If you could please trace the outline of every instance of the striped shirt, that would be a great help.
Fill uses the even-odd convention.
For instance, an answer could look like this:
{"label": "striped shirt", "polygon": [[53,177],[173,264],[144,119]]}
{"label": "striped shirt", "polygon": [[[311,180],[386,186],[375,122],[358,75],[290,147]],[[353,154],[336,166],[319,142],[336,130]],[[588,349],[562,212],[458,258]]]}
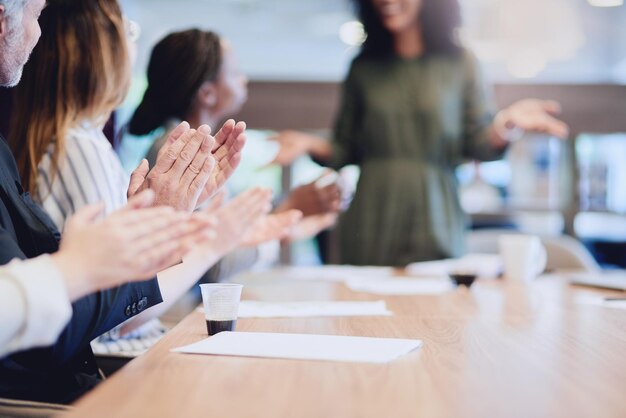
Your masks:
{"label": "striped shirt", "polygon": [[129,179],[122,167],[118,157],[103,133],[99,128],[82,125],[70,130],[66,138],[65,153],[59,164],[59,170],[52,176],[52,157],[56,144],[52,142],[38,167],[37,192],[35,197],[52,219],[61,232],[68,218],[81,208],[85,206],[105,202],[105,215],[122,207],[126,202]]}

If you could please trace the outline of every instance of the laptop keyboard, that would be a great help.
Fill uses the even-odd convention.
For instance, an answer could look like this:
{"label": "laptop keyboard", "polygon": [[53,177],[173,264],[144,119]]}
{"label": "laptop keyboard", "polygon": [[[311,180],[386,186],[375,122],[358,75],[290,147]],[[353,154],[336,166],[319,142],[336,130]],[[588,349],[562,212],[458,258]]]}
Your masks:
{"label": "laptop keyboard", "polygon": [[96,356],[118,357],[125,358],[134,358],[144,353],[164,336],[167,330],[159,321],[152,321],[123,337],[115,338],[111,338],[109,334],[100,337],[91,342],[91,346],[93,351]]}

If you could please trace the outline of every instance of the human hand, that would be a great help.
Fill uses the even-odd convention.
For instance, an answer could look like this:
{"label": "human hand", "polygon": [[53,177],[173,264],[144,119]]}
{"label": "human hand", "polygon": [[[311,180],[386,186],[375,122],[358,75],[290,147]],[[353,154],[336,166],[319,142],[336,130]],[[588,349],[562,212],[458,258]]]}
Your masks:
{"label": "human hand", "polygon": [[340,211],[341,202],[341,190],[336,181],[329,182],[338,176],[333,170],[328,170],[313,182],[298,187],[291,190],[285,201],[280,204],[275,212],[280,212],[292,209],[296,209],[302,212],[304,217],[321,214]]}
{"label": "human hand", "polygon": [[[185,240],[192,238],[190,228],[186,221],[189,217],[188,213],[178,212],[169,207],[151,207],[155,197],[154,192],[150,190],[136,194],[124,208],[103,219],[98,220],[103,208],[102,204],[85,207],[77,212],[66,224],[59,251],[51,256],[65,278],[70,298],[74,300],[91,292],[121,284],[128,281],[144,280],[152,277],[159,271],[179,261],[191,243]],[[195,234],[194,241],[200,237]]]}
{"label": "human hand", "polygon": [[199,199],[211,177],[216,163],[211,151],[216,141],[210,134],[210,128],[206,125],[202,125],[196,130],[190,129],[187,123],[183,122],[171,132],[166,143],[159,152],[155,166],[149,171],[148,163],[145,159],[132,174],[128,192],[129,197],[146,189],[153,189],[156,195],[154,206],[170,206],[175,209],[190,212],[196,208]]}
{"label": "human hand", "polygon": [[321,232],[333,226],[336,222],[338,217],[338,213],[326,213],[324,214],[308,216],[301,219],[295,226],[291,228],[290,232],[286,239],[289,242],[295,242],[300,240],[312,238]]}
{"label": "human hand", "polygon": [[284,212],[266,215],[259,220],[245,235],[241,244],[243,246],[252,247],[267,242],[277,240],[281,240],[288,237],[291,232],[291,228],[298,224],[302,217],[302,213],[298,210],[289,210]]}
{"label": "human hand", "polygon": [[[293,130],[284,130],[269,139],[278,143],[280,147],[278,153],[271,164],[277,164],[282,166],[286,166],[292,164],[296,160],[304,155],[311,153],[318,157],[316,150],[320,147],[320,152],[328,144],[324,139],[297,131]],[[321,154],[320,157],[325,158]]]}
{"label": "human hand", "polygon": [[191,219],[207,222],[212,219],[215,228],[208,231],[203,240],[197,243],[193,251],[185,257],[205,259],[210,265],[215,260],[220,258],[240,245],[249,230],[263,217],[271,210],[271,192],[265,189],[256,188],[246,191],[217,209],[212,204],[206,209],[193,214]]}
{"label": "human hand", "polygon": [[494,129],[504,140],[506,135],[502,133],[518,128],[524,132],[529,132],[544,133],[561,138],[567,138],[569,131],[568,126],[563,122],[555,117],[561,113],[561,105],[555,101],[532,99],[526,99],[517,102],[497,114],[494,120]]}
{"label": "human hand", "polygon": [[238,166],[241,160],[241,153],[246,141],[245,132],[246,126],[245,122],[240,122],[236,123],[231,119],[224,123],[222,127],[215,136],[215,142],[211,152],[216,163],[215,168],[211,174],[198,200],[198,204],[202,204],[212,197],[221,188],[234,172]]}

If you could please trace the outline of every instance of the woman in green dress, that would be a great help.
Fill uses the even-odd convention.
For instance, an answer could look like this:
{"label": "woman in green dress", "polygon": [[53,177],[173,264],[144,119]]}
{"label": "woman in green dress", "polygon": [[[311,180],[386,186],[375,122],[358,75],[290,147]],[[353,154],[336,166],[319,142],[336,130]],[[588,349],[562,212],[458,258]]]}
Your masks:
{"label": "woman in green dress", "polygon": [[544,132],[561,137],[567,136],[567,127],[553,116],[561,111],[558,103],[538,100],[521,101],[497,113],[493,112],[474,57],[457,42],[455,34],[461,22],[458,0],[354,0],[367,35],[360,54],[355,58],[343,86],[343,96],[332,142],[291,131],[282,132],[277,138],[281,145],[277,163],[287,164],[306,152],[334,167],[355,164],[360,166],[361,174],[352,205],[339,221],[340,262],[357,265],[382,265],[403,266],[412,262],[462,256],[466,219],[459,202],[454,167],[466,160],[491,160],[500,158],[510,140],[521,131]]}

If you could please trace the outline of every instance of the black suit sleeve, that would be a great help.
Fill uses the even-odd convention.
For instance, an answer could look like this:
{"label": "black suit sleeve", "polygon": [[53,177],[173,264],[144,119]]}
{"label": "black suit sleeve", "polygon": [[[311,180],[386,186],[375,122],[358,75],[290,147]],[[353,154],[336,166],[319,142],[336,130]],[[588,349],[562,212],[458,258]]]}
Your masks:
{"label": "black suit sleeve", "polygon": [[[115,327],[131,317],[148,308],[162,302],[160,290],[156,278],[144,282],[132,283],[93,293],[78,300],[72,304],[73,314],[71,319],[55,345],[51,347],[51,359],[54,364],[63,364],[78,353],[86,348],[93,339]],[[8,231],[0,227],[0,265],[8,263],[15,258],[26,259],[24,254]]]}
{"label": "black suit sleeve", "polygon": [[4,228],[0,227],[0,265],[8,264],[11,260],[16,258],[21,259],[25,259],[27,258],[11,235]]}

